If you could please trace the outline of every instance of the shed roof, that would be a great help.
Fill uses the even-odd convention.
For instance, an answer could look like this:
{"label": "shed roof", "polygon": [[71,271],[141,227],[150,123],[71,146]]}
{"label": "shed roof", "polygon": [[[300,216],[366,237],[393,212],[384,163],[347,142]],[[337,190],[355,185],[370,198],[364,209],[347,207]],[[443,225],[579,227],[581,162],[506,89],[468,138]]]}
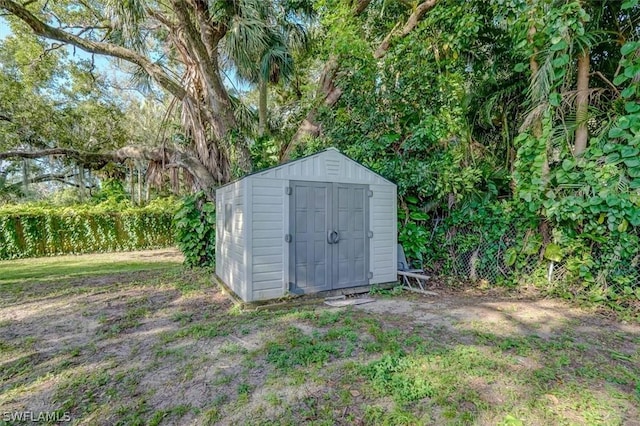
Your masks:
{"label": "shed roof", "polygon": [[241,178],[235,180],[219,187],[216,189],[219,189],[236,182],[255,176],[276,177],[277,172],[285,169],[295,163],[311,159],[317,157],[331,155],[337,155],[370,174],[374,175],[379,179],[394,186],[395,184],[367,167],[343,154],[335,147],[329,147],[329,148],[310,155],[293,160],[265,169],[248,174]]}

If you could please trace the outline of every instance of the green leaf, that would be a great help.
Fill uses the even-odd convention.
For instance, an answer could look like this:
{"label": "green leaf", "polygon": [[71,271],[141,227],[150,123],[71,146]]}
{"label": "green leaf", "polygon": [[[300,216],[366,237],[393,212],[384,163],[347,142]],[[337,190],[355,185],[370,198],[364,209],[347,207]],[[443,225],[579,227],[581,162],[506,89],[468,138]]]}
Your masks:
{"label": "green leaf", "polygon": [[609,130],[608,135],[609,138],[618,138],[624,135],[625,134],[624,130],[618,127],[614,127]]}
{"label": "green leaf", "polygon": [[556,107],[560,106],[562,99],[561,95],[558,93],[551,93],[549,96],[549,102],[552,106]]}
{"label": "green leaf", "polygon": [[544,258],[545,258],[554,262],[559,262],[562,260],[563,256],[562,248],[558,245],[553,243],[549,243],[545,248],[544,254]]}
{"label": "green leaf", "polygon": [[636,102],[626,102],[625,104],[625,108],[626,112],[630,113],[634,113],[638,111],[640,111],[640,104]]}
{"label": "green leaf", "polygon": [[635,88],[633,85],[628,87],[621,92],[621,96],[624,98],[629,98],[635,95]]}
{"label": "green leaf", "polygon": [[628,222],[626,219],[623,219],[621,223],[619,224],[617,228],[618,232],[626,232],[629,223]]}
{"label": "green leaf", "polygon": [[597,205],[602,203],[603,201],[604,200],[600,197],[598,196],[594,196],[589,199],[589,204],[592,205]]}
{"label": "green leaf", "polygon": [[618,152],[614,152],[606,156],[605,161],[608,164],[613,164],[617,163],[620,159],[620,155]]}
{"label": "green leaf", "polygon": [[619,85],[623,83],[629,79],[630,78],[623,74],[619,74],[614,78],[613,83],[615,85]]}
{"label": "green leaf", "polygon": [[633,157],[637,156],[640,151],[638,148],[631,147],[627,146],[624,146],[620,151],[622,157],[624,158]]}
{"label": "green leaf", "polygon": [[515,65],[514,70],[516,72],[522,72],[526,69],[526,65],[523,63],[519,63]]}
{"label": "green leaf", "polygon": [[619,205],[620,201],[617,195],[612,195],[614,194],[607,196],[605,201],[606,201],[607,206],[612,207]]}
{"label": "green leaf", "polygon": [[621,9],[624,10],[630,9],[637,5],[638,5],[638,0],[627,0],[622,4]]}
{"label": "green leaf", "polygon": [[420,221],[424,221],[429,219],[429,215],[423,212],[411,212],[410,214],[410,218],[414,220]]}
{"label": "green leaf", "polygon": [[535,239],[529,239],[523,248],[523,252],[528,255],[533,255],[538,253],[541,245],[541,242]]}
{"label": "green leaf", "polygon": [[513,266],[515,263],[517,259],[517,250],[513,247],[506,250],[503,257],[503,260],[506,266]]}
{"label": "green leaf", "polygon": [[624,163],[627,167],[632,168],[640,166],[640,158],[632,158],[634,159],[630,159],[624,160]]}
{"label": "green leaf", "polygon": [[628,173],[630,177],[635,178],[639,178],[640,176],[640,167],[633,167],[628,169]]}
{"label": "green leaf", "polygon": [[606,241],[606,238],[596,235],[589,233],[582,233],[580,236],[580,237],[589,239],[590,240],[600,243],[602,243]]}
{"label": "green leaf", "polygon": [[607,154],[617,149],[617,144],[609,142],[608,142],[604,145],[603,149],[603,153],[605,153]]}
{"label": "green leaf", "polygon": [[565,159],[562,163],[562,169],[568,172],[569,171],[574,168],[575,164],[575,161],[571,159]]}
{"label": "green leaf", "polygon": [[569,63],[570,59],[568,54],[563,54],[557,58],[552,61],[552,63],[553,67],[558,68],[562,67]]}
{"label": "green leaf", "polygon": [[554,44],[553,43],[550,49],[553,52],[565,49],[568,47],[568,43],[563,39],[561,39]]}
{"label": "green leaf", "polygon": [[626,42],[622,47],[620,51],[622,55],[626,56],[633,52],[638,48],[639,44],[638,42]]}
{"label": "green leaf", "polygon": [[619,118],[617,125],[622,129],[629,129],[631,125],[631,123],[630,119],[626,116],[623,116]]}
{"label": "green leaf", "polygon": [[[640,73],[640,65],[632,65],[625,68],[624,75],[625,75],[630,78],[634,78],[636,75]],[[634,86],[630,86],[631,89]]]}

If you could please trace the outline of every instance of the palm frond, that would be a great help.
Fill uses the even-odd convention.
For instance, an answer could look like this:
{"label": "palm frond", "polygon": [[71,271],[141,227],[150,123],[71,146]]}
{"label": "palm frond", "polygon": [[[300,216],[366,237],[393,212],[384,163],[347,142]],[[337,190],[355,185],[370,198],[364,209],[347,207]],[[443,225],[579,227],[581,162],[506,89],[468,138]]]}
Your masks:
{"label": "palm frond", "polygon": [[291,49],[296,52],[302,52],[307,51],[311,43],[310,37],[306,27],[301,22],[293,21],[286,21],[286,20],[280,23],[282,31],[282,37]]}
{"label": "palm frond", "polygon": [[552,60],[553,59],[551,55],[546,55],[545,60],[539,68],[537,72],[532,76],[531,83],[529,87],[529,96],[533,106],[546,102],[550,94],[554,77],[554,72]]}
{"label": "palm frond", "polygon": [[145,0],[107,0],[106,5],[106,11],[114,28],[109,35],[110,40],[139,51],[143,51],[145,46],[144,35],[141,30],[141,24],[146,17],[145,6]]}
{"label": "palm frond", "polygon": [[234,115],[239,127],[247,132],[251,134],[255,134],[257,130],[257,124],[258,120],[257,113],[254,109],[243,102],[240,97],[234,96],[229,96],[234,110]]}
{"label": "palm frond", "polygon": [[533,123],[541,119],[549,108],[549,104],[546,102],[536,105],[527,112],[524,119],[522,124],[518,130],[521,134],[531,127]]}
{"label": "palm frond", "polygon": [[258,19],[236,15],[232,20],[229,30],[225,38],[225,42],[223,47],[227,50],[228,57],[232,59],[238,71],[238,73],[249,78],[253,78],[256,67],[262,52],[268,49],[272,36],[267,25],[264,21]]}
{"label": "palm frond", "polygon": [[260,67],[260,74],[261,78],[275,84],[282,78],[288,80],[293,74],[294,68],[293,63],[293,59],[286,46],[280,45],[274,45],[265,51],[262,57]]}
{"label": "palm frond", "polygon": [[142,67],[132,64],[131,67],[133,67],[130,73],[129,81],[132,86],[141,93],[145,95],[151,94],[153,90],[152,84],[153,80],[150,76]]}

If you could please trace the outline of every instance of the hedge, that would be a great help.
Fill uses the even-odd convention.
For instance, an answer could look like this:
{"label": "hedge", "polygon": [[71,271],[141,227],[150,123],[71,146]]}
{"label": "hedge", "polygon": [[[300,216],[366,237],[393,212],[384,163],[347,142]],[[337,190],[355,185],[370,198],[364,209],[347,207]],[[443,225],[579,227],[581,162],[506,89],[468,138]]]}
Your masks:
{"label": "hedge", "polygon": [[0,259],[9,259],[95,252],[121,251],[165,247],[174,244],[174,237],[172,220],[176,206],[170,202],[162,201],[143,207],[133,207],[129,205],[107,203],[95,205],[82,205],[71,207],[59,207],[32,205],[12,205],[0,206]]}

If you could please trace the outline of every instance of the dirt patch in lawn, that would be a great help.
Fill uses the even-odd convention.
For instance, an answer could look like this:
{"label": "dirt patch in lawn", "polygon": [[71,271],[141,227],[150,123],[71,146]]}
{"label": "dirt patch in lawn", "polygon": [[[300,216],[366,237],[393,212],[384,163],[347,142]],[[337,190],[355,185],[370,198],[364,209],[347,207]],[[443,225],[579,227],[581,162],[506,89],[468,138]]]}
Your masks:
{"label": "dirt patch in lawn", "polygon": [[[546,424],[565,419],[578,423],[631,423],[638,418],[640,350],[640,326],[606,319],[555,300],[496,297],[450,293],[426,297],[409,294],[376,297],[376,302],[345,308],[331,308],[318,304],[271,311],[241,311],[217,289],[207,271],[177,271],[173,270],[99,275],[71,280],[34,282],[0,301],[0,412],[67,412],[79,424],[143,423],[148,424],[300,424],[310,422],[337,424],[407,424],[476,422],[484,425],[513,421]],[[137,254],[139,258],[172,256],[167,251]]]}

